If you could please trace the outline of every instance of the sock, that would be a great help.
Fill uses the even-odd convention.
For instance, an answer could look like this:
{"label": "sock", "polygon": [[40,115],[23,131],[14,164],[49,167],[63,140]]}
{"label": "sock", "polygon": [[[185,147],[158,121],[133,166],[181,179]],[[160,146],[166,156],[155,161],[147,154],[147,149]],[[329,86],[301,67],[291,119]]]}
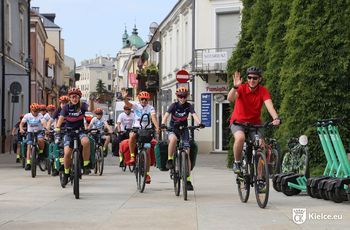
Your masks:
{"label": "sock", "polygon": [[16,158],[19,159],[20,159],[20,155],[17,155]]}
{"label": "sock", "polygon": [[31,160],[29,160],[31,159],[27,160],[27,164],[31,164]]}
{"label": "sock", "polygon": [[173,156],[168,156],[168,160],[173,160]]}
{"label": "sock", "polygon": [[83,165],[85,167],[91,162],[88,160],[84,160]]}
{"label": "sock", "polygon": [[149,176],[151,174],[148,172],[145,174]]}
{"label": "sock", "polygon": [[39,154],[42,154],[43,152],[43,150],[39,150]]}
{"label": "sock", "polygon": [[130,153],[130,155],[133,159],[135,156],[135,154],[134,153]]}
{"label": "sock", "polygon": [[122,158],[121,153],[119,158],[120,162],[124,161],[123,160],[123,156]]}
{"label": "sock", "polygon": [[191,177],[189,175],[187,178],[187,181],[191,181]]}
{"label": "sock", "polygon": [[70,173],[70,169],[68,168],[67,170],[65,167],[64,172],[65,174],[69,174]]}

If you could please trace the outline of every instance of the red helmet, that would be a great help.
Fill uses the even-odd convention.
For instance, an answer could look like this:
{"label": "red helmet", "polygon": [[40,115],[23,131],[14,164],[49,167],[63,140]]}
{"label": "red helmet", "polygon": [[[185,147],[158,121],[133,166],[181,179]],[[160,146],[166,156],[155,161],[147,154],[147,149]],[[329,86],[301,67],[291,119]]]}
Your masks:
{"label": "red helmet", "polygon": [[62,103],[68,103],[69,101],[69,97],[65,95],[60,97],[59,96],[59,101]]}
{"label": "red helmet", "polygon": [[40,107],[40,105],[36,103],[32,103],[30,106],[30,110],[35,111],[35,112],[39,111]]}
{"label": "red helmet", "polygon": [[179,87],[176,91],[176,95],[179,96],[183,96],[187,97],[189,93],[188,89],[185,87]]}
{"label": "red helmet", "polygon": [[57,108],[52,104],[49,104],[46,108],[48,111],[53,111]]}
{"label": "red helmet", "polygon": [[100,108],[96,108],[94,111],[95,114],[98,115],[102,115],[103,114],[103,110]]}
{"label": "red helmet", "polygon": [[72,95],[76,94],[74,95],[79,95],[80,98],[82,95],[82,93],[80,89],[78,88],[70,88],[68,91],[68,96]]}
{"label": "red helmet", "polygon": [[141,99],[145,98],[146,99],[150,99],[150,94],[146,91],[141,91],[140,93],[139,91],[138,98]]}

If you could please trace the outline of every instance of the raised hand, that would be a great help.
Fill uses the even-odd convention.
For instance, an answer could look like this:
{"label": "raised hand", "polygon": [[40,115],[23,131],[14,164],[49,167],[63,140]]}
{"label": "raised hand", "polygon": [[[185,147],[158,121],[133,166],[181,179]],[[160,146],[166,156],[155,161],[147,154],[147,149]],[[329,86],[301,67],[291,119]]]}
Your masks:
{"label": "raised hand", "polygon": [[121,93],[123,98],[127,98],[128,94],[127,90],[124,88],[122,90],[121,88]]}
{"label": "raised hand", "polygon": [[234,87],[239,87],[242,83],[242,79],[240,75],[240,73],[241,72],[237,71],[232,75],[233,79]]}

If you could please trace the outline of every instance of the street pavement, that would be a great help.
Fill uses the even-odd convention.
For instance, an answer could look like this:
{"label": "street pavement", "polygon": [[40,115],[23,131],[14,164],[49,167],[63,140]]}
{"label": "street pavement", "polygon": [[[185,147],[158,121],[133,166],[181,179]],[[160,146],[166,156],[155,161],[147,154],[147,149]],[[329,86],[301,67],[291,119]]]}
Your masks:
{"label": "street pavement", "polygon": [[[100,176],[94,175],[84,176],[80,184],[80,200],[74,198],[72,186],[68,185],[65,189],[60,188],[59,177],[52,177],[43,172],[39,172],[36,178],[31,178],[30,173],[23,170],[19,164],[15,164],[15,154],[0,154],[0,230],[33,229],[39,230],[92,229],[105,230],[118,229],[145,229],[187,230],[198,229],[202,230],[233,229],[267,229],[271,230],[292,229],[348,229],[350,225],[350,201],[339,204],[328,201],[313,199],[304,194],[291,197],[275,192],[271,186],[268,206],[264,209],[258,207],[253,193],[247,203],[241,203],[238,194],[233,173],[225,167],[226,163],[226,154],[198,154],[197,164],[191,176],[195,191],[189,192],[188,201],[184,201],[182,195],[176,197],[173,190],[173,185],[168,172],[162,172],[155,168],[151,168],[152,183],[146,186],[145,193],[139,193],[136,189],[135,175],[128,171],[124,172],[117,166],[117,159],[111,156],[107,156],[104,174]],[[304,223],[296,225],[293,221],[293,208],[306,208],[306,219]],[[326,215],[335,215],[339,220],[327,220],[322,218]]]}

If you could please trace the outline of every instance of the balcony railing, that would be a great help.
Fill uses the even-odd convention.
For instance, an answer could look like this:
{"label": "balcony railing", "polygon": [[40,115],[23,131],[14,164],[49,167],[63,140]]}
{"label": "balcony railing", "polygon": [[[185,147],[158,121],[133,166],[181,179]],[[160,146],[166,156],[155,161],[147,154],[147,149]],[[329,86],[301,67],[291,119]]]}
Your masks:
{"label": "balcony railing", "polygon": [[226,72],[227,66],[227,62],[231,56],[232,55],[233,47],[229,47],[225,48],[219,48],[203,49],[199,49],[195,50],[194,68],[193,71],[197,74],[198,74],[221,73]]}

